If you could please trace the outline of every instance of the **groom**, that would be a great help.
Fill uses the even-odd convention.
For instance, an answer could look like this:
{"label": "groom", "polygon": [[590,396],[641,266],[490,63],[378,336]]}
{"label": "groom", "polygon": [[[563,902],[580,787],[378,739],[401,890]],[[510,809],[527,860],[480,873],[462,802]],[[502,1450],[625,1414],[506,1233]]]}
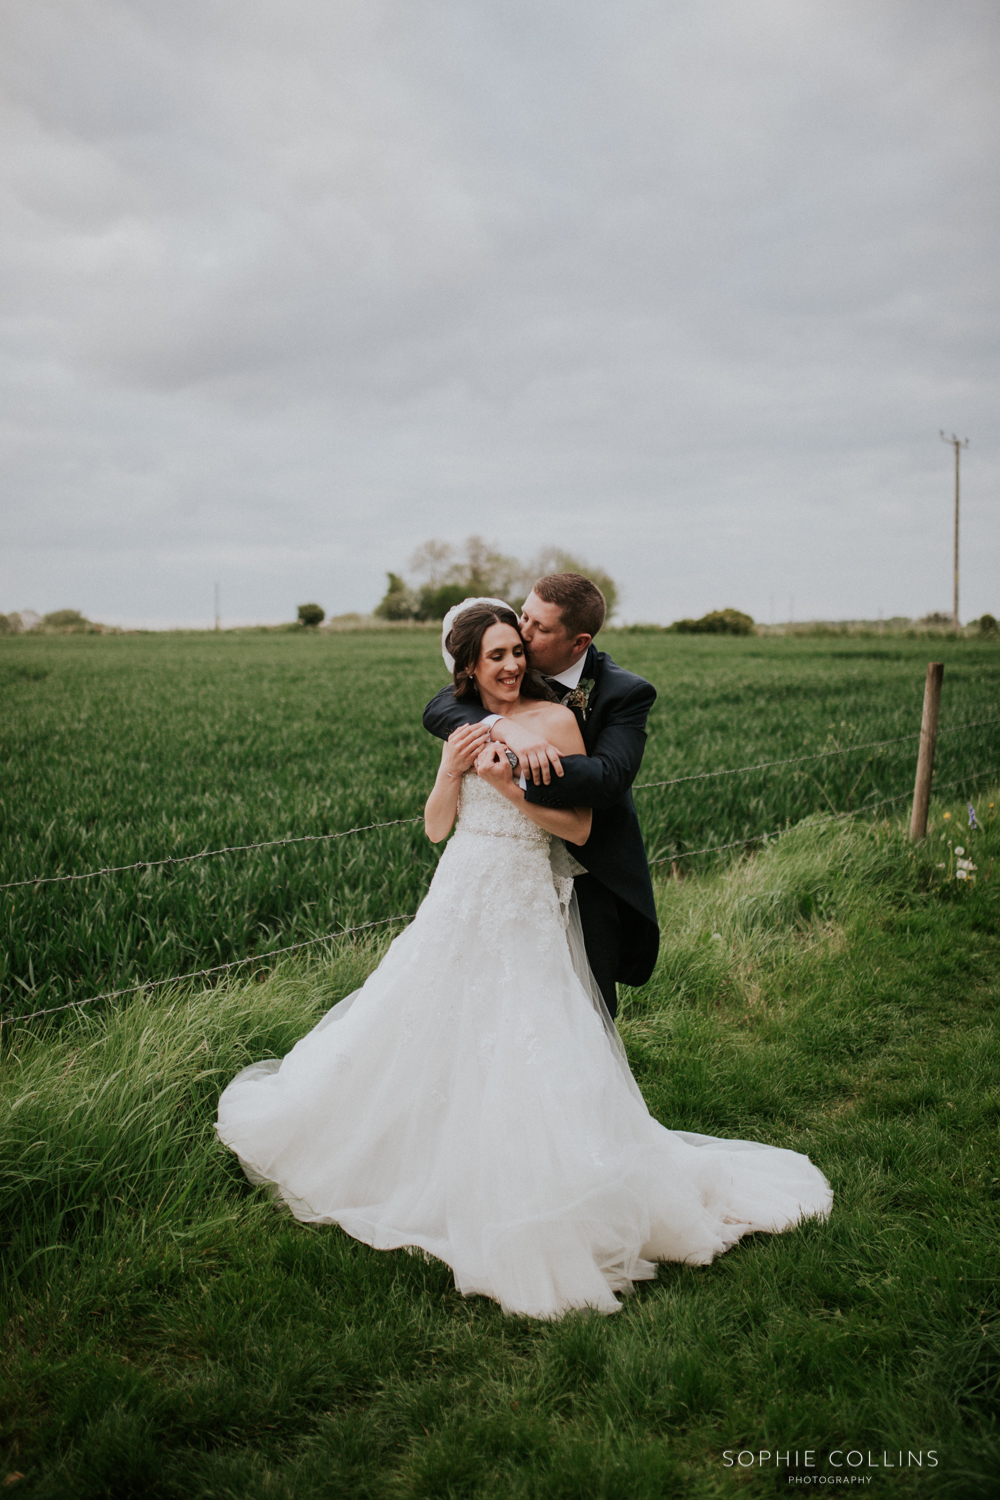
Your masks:
{"label": "groom", "polygon": [[657,957],[659,933],[649,868],[630,789],[644,752],[647,716],[657,694],[649,682],[623,669],[592,643],[604,622],[607,605],[598,587],[577,573],[561,573],[538,579],[523,606],[520,623],[532,667],[542,673],[561,701],[574,710],[588,754],[562,757],[554,747],[511,719],[487,714],[482,705],[455,700],[451,686],[442,689],[424,710],[423,723],[430,732],[445,740],[459,726],[488,719],[493,740],[502,740],[517,757],[527,780],[527,801],[549,807],[590,807],[593,811],[592,832],[585,847],[568,846],[587,872],[574,880],[588,958],[612,1018],[617,1010],[616,982],[642,986],[650,977]]}

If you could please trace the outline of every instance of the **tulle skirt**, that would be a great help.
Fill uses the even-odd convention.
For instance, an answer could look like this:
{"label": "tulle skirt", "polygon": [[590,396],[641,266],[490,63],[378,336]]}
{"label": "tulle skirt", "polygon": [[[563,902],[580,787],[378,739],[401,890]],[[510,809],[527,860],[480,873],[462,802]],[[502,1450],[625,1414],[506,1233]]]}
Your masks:
{"label": "tulle skirt", "polygon": [[420,911],[361,989],[333,1007],[284,1059],[258,1062],[231,1082],[219,1101],[218,1134],[237,1153],[250,1179],[270,1185],[300,1221],[334,1223],[374,1248],[416,1247],[450,1265],[460,1292],[495,1297],[507,1312],[550,1319],[576,1308],[618,1311],[617,1293],[655,1274],[656,1261],[706,1264],[750,1231],[780,1232],[808,1216],[827,1216],[833,1198],[825,1177],[805,1156],[785,1149],[667,1129],[650,1116],[586,965],[577,915],[565,880],[554,879],[545,846],[460,832],[450,842]]}

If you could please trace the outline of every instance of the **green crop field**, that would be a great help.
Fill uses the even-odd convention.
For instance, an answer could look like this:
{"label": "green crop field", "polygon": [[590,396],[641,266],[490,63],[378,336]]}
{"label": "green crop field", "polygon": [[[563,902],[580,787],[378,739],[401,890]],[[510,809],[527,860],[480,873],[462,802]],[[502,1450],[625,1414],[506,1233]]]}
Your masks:
{"label": "green crop field", "polygon": [[[419,722],[425,700],[446,680],[434,631],[330,635],[280,634],[0,638],[2,883],[301,835],[325,834],[419,815],[439,751]],[[143,979],[168,977],[415,909],[438,857],[416,823],[348,838],[241,854],[61,885],[4,891],[0,1012],[33,1010]],[[640,783],[905,736],[918,732],[928,649],[946,661],[942,727],[993,720],[979,729],[941,734],[936,781],[966,779],[971,794],[1000,757],[1000,651],[994,642],[699,638],[611,631],[602,642],[622,664],[647,676],[659,689]],[[819,810],[845,810],[904,793],[912,786],[916,741],[752,773],[636,792],[651,860],[758,835]],[[702,855],[684,866],[705,868]]]}
{"label": "green crop field", "polygon": [[[211,985],[172,985],[3,1030],[0,1084],[0,1484],[37,1500],[494,1500],[707,1500],[854,1479],[875,1493],[975,1500],[1000,1493],[1000,1036],[1000,849],[998,725],[942,733],[928,839],[909,845],[906,797],[853,820],[826,816],[904,794],[912,784],[916,742],[636,794],[651,853],[660,858],[661,961],[649,987],[625,994],[620,1031],[651,1111],[667,1125],[806,1150],[835,1187],[833,1216],[778,1237],[752,1236],[707,1268],[665,1266],[610,1318],[574,1316],[552,1325],[504,1317],[492,1302],[458,1297],[446,1267],[398,1252],[376,1253],[335,1229],[298,1225],[249,1184],[212,1130],[219,1089],[248,1061],[282,1053],[379,960],[387,932],[268,962],[281,944],[414,909],[435,865],[418,825],[84,881],[4,890],[6,1015],[252,953],[260,960]],[[0,639],[5,882],[417,815],[438,753],[418,717],[443,674],[431,633]],[[928,655],[945,660],[943,728],[1000,719],[1000,650],[989,642],[690,638],[621,632],[605,642],[616,658],[653,679],[659,691],[641,782],[916,734]],[[708,857],[683,853],[781,829],[781,838]],[[957,881],[956,845],[977,869]]]}

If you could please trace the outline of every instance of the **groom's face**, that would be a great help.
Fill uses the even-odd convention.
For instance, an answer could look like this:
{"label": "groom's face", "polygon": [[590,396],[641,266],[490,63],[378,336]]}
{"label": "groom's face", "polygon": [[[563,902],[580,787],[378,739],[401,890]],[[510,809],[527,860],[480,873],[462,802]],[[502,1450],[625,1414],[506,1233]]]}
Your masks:
{"label": "groom's face", "polygon": [[590,636],[570,637],[564,627],[560,607],[541,599],[532,591],[524,602],[520,619],[521,632],[530,653],[531,666],[549,676],[564,671],[576,661],[589,644]]}

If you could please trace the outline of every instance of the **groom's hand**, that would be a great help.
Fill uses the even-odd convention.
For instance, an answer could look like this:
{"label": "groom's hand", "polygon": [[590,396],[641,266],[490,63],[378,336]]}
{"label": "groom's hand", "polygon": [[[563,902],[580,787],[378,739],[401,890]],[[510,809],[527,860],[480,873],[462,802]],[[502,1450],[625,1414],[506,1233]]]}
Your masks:
{"label": "groom's hand", "polygon": [[559,751],[549,742],[524,726],[520,726],[508,718],[502,716],[493,724],[491,733],[494,740],[502,740],[520,761],[519,771],[532,780],[535,785],[550,784],[552,771],[561,778],[564,774]]}

